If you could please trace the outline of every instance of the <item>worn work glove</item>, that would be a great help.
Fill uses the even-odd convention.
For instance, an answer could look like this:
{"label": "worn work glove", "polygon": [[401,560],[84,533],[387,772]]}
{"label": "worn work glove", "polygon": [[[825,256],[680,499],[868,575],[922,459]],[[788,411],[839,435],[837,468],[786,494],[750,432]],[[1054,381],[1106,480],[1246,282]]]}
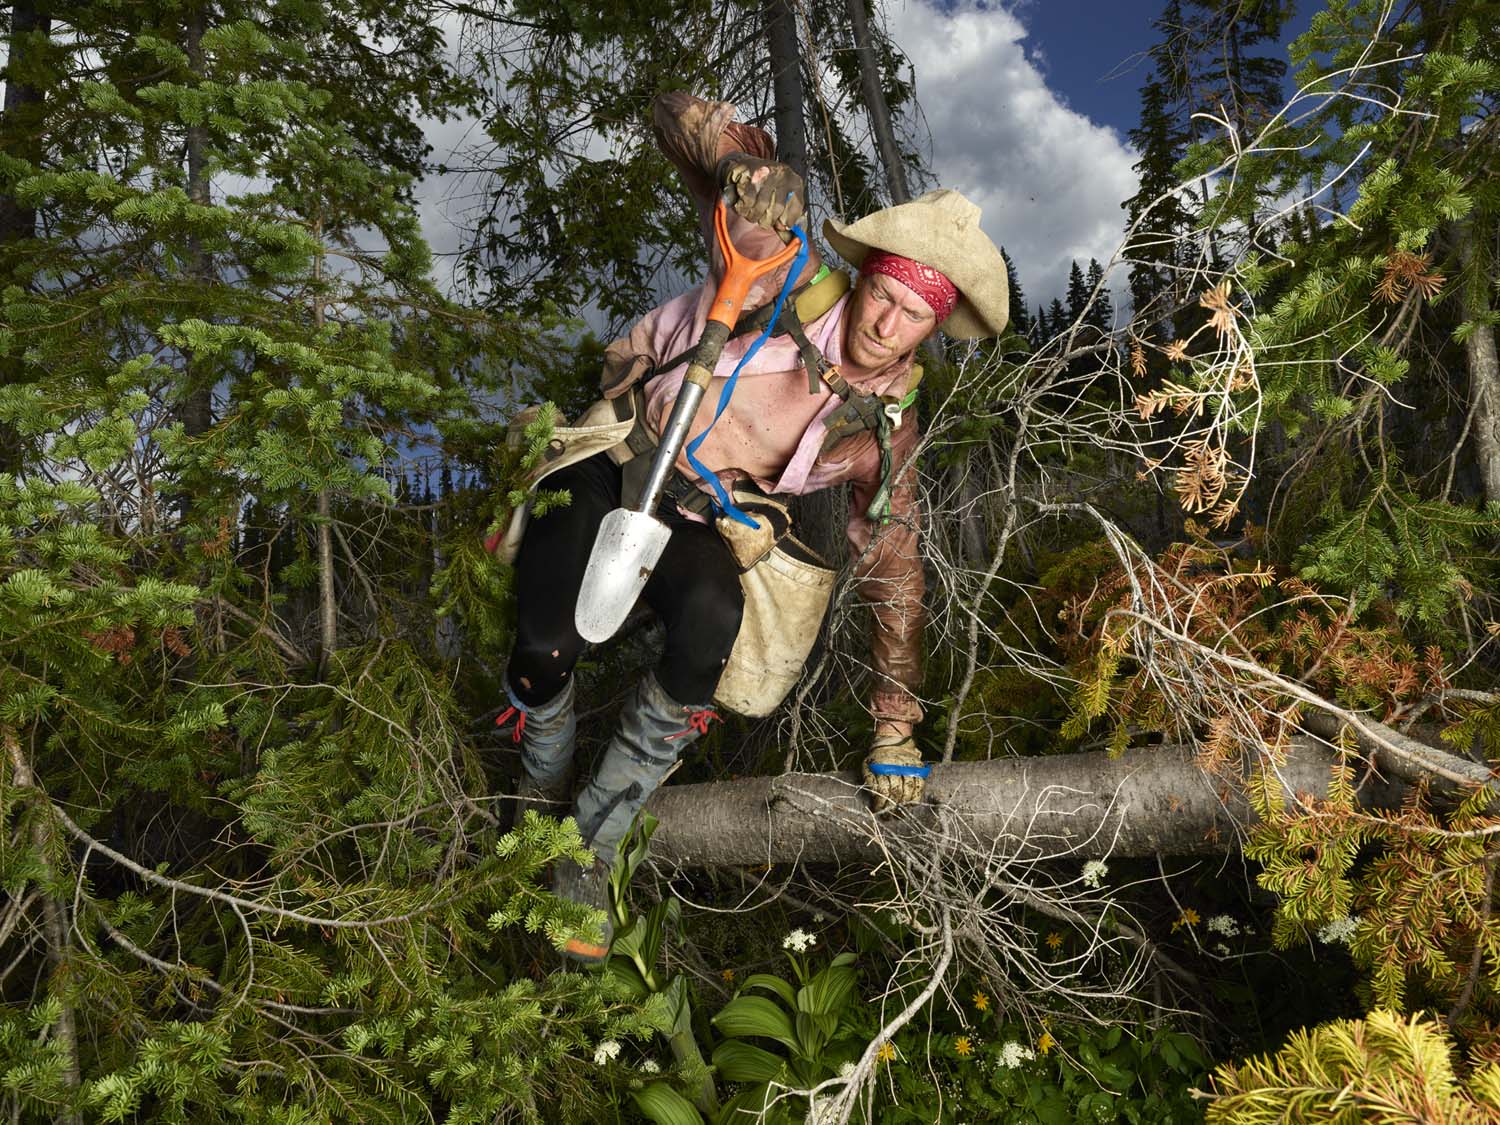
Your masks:
{"label": "worn work glove", "polygon": [[731,153],[720,160],[717,169],[717,178],[721,191],[733,190],[732,206],[736,212],[746,219],[768,229],[779,226],[787,229],[797,224],[805,212],[805,186],[802,177],[785,164],[756,158],[743,153]]}
{"label": "worn work glove", "polygon": [[[890,813],[900,804],[919,802],[922,798],[929,767],[923,765],[921,755],[911,737],[887,735],[877,738],[865,762],[863,774],[866,787],[871,791],[873,811],[878,814]],[[899,770],[902,772],[883,772],[886,770]]]}

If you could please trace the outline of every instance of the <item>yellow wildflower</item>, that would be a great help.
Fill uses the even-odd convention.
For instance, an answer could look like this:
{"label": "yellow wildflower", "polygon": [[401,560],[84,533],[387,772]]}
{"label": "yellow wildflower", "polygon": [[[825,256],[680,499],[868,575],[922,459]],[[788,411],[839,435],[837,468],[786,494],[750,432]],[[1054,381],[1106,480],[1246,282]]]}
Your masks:
{"label": "yellow wildflower", "polygon": [[1053,931],[1048,934],[1045,940],[1048,947],[1055,950],[1061,947],[1064,941],[1063,935],[1059,932]]}
{"label": "yellow wildflower", "polygon": [[1037,1042],[1037,1049],[1041,1054],[1046,1055],[1056,1046],[1056,1042],[1049,1032],[1044,1030]]}
{"label": "yellow wildflower", "polygon": [[959,1036],[954,1041],[953,1047],[955,1054],[961,1057],[967,1057],[971,1055],[973,1050],[971,1040],[966,1036]]}
{"label": "yellow wildflower", "polygon": [[724,968],[721,973],[721,978],[726,985],[732,985],[735,979],[735,971],[731,968]]}
{"label": "yellow wildflower", "polygon": [[875,1057],[877,1062],[892,1062],[896,1057],[896,1051],[892,1042],[886,1041],[881,1044],[877,1050]]}
{"label": "yellow wildflower", "polygon": [[1195,909],[1188,907],[1183,910],[1177,921],[1173,924],[1172,929],[1174,932],[1178,929],[1184,927],[1190,927],[1199,924],[1201,920],[1200,916]]}
{"label": "yellow wildflower", "polygon": [[977,991],[973,994],[972,1001],[973,1005],[977,1011],[984,1012],[988,1010],[990,1006],[990,999],[986,993],[982,991]]}

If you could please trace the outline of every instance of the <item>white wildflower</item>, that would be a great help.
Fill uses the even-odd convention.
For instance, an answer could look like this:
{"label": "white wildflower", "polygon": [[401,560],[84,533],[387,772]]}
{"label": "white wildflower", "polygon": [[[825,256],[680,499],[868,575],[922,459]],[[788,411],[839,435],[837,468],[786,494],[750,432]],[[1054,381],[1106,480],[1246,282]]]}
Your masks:
{"label": "white wildflower", "polygon": [[809,1109],[804,1119],[804,1125],[837,1125],[841,1117],[835,1106],[836,1099],[831,1097],[821,1100],[814,1097],[810,1101]]}
{"label": "white wildflower", "polygon": [[853,1075],[856,1069],[855,1063],[851,1061],[845,1061],[838,1069],[838,1077],[846,1079]]}
{"label": "white wildflower", "polygon": [[661,1073],[661,1066],[653,1059],[646,1059],[641,1063],[640,1068],[642,1073],[654,1075]]}
{"label": "white wildflower", "polygon": [[1017,1069],[1023,1062],[1034,1060],[1036,1055],[1033,1050],[1016,1041],[1012,1040],[1004,1044],[997,1059],[997,1064],[1007,1069]]}
{"label": "white wildflower", "polygon": [[1108,873],[1108,866],[1101,860],[1091,860],[1083,866],[1081,878],[1083,883],[1087,886],[1094,888],[1098,888]]}
{"label": "white wildflower", "polygon": [[1231,952],[1230,948],[1225,942],[1219,942],[1214,945],[1214,949],[1220,956],[1229,956]]}
{"label": "white wildflower", "polygon": [[1359,917],[1355,915],[1342,917],[1331,921],[1319,929],[1317,936],[1320,941],[1326,944],[1332,944],[1336,943],[1349,944],[1357,931],[1360,921]]}
{"label": "white wildflower", "polygon": [[609,1061],[618,1058],[622,1047],[618,1041],[611,1039],[607,1039],[599,1042],[594,1055],[594,1061],[596,1065],[603,1066]]}
{"label": "white wildflower", "polygon": [[789,933],[783,940],[783,948],[799,954],[811,949],[816,944],[816,936],[799,928]]}
{"label": "white wildflower", "polygon": [[1227,914],[1220,914],[1210,918],[1207,923],[1208,930],[1230,938],[1238,936],[1241,932],[1240,926],[1236,919]]}

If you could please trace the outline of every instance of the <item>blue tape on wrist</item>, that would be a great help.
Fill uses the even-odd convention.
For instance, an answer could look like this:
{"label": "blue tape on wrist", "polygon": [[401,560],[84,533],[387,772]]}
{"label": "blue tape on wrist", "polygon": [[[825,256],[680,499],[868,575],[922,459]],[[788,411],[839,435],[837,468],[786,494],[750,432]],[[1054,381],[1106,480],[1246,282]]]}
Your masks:
{"label": "blue tape on wrist", "polygon": [[926,764],[918,766],[878,763],[866,763],[866,768],[873,774],[880,776],[898,776],[927,778],[931,771],[931,765]]}

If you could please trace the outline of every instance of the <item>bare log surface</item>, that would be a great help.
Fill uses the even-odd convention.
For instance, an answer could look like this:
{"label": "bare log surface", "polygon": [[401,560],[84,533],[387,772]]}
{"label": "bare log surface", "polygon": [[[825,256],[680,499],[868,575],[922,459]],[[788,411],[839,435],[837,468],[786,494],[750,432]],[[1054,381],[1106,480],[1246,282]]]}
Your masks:
{"label": "bare log surface", "polygon": [[[1226,853],[1235,848],[1255,819],[1239,788],[1196,767],[1190,746],[1166,745],[1127,751],[1117,759],[1100,752],[934,765],[927,787],[927,804],[897,817],[877,819],[870,813],[855,771],[824,774],[798,773],[662,788],[646,806],[660,822],[651,846],[657,861],[685,866],[727,866],[793,862],[872,862],[916,826],[931,827],[941,805],[977,841],[992,841],[996,851],[1019,858],[1064,857],[1078,859]],[[1326,797],[1334,758],[1328,747],[1312,739],[1296,739],[1279,773],[1287,796]],[[1370,776],[1358,789],[1366,808],[1394,808],[1404,787]]]}

